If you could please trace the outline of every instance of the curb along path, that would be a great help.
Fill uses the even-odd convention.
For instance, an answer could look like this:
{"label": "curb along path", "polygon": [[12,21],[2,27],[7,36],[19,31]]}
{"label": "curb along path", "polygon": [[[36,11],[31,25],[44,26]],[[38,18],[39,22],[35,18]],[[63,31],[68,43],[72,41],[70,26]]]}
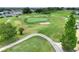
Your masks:
{"label": "curb along path", "polygon": [[35,36],[39,36],[47,40],[52,46],[55,50],[57,52],[63,52],[63,50],[61,44],[62,43],[59,43],[55,42],[47,36],[43,34],[38,33],[35,33],[31,34],[15,42],[1,48],[0,47],[0,51],[3,51],[16,45],[30,38]]}

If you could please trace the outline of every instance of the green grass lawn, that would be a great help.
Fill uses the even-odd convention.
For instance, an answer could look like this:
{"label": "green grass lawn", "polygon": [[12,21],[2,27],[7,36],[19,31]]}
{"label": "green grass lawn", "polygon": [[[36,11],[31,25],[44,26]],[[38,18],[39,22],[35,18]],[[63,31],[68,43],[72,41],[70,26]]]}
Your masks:
{"label": "green grass lawn", "polygon": [[[54,40],[54,41],[58,41],[58,43],[60,39],[62,35],[62,34],[64,31],[65,20],[58,18],[57,20],[54,16],[54,19],[52,16],[52,19],[50,23],[52,24],[48,25],[49,26],[40,30],[40,33],[42,33],[48,36]],[[62,22],[61,23],[61,21],[62,21]]]}
{"label": "green grass lawn", "polygon": [[68,17],[70,13],[70,11],[57,11],[59,12],[50,13],[52,14],[47,14],[47,15],[49,19],[47,20],[51,23],[49,25],[45,25],[33,24],[27,24],[28,26],[28,28],[30,28],[40,33],[44,34],[48,36],[55,41],[58,41],[59,42],[61,38],[62,34],[64,31],[65,21],[66,23],[65,17]]}
{"label": "green grass lawn", "polygon": [[[1,18],[0,21],[2,22],[6,22],[8,18],[9,20],[10,18],[10,23],[14,26],[18,27],[17,28],[22,27],[26,30],[24,30],[24,35],[22,36],[17,35],[15,36],[22,37],[25,35],[28,35],[32,33],[39,32],[37,33],[41,33],[50,37],[52,40],[57,41],[59,42],[61,38],[62,34],[64,31],[65,22],[66,22],[65,18],[69,16],[71,11],[65,10],[66,11],[61,11],[53,12],[50,14],[35,14],[37,13],[33,14],[27,14],[21,15],[18,17],[8,17],[7,19]],[[50,46],[46,40],[40,40],[44,38],[35,37],[33,38],[32,38],[28,40],[27,40],[24,42],[16,46],[14,46],[14,47],[7,50],[5,51],[55,51],[51,48],[51,44]],[[38,22],[37,24],[38,20],[40,22],[42,20],[44,20],[50,22],[50,24],[46,25],[40,25]],[[29,19],[27,18],[32,19],[28,21],[32,22],[30,21],[32,20],[34,20],[32,21],[37,23],[29,24],[24,21],[25,20]],[[3,46],[1,43],[0,46]],[[3,44],[6,45],[6,43]]]}
{"label": "green grass lawn", "polygon": [[33,37],[29,39],[13,47],[6,50],[4,51],[9,52],[20,52],[18,51],[23,52],[54,52],[55,51],[51,45],[50,46],[50,42],[49,44],[48,41],[43,38],[39,37]]}
{"label": "green grass lawn", "polygon": [[[35,32],[39,32],[49,36],[50,37],[55,39],[55,41],[59,41],[59,39],[60,39],[62,34],[64,30],[64,26],[66,21],[65,18],[66,17],[68,17],[71,11],[65,10],[66,11],[61,11],[53,12],[50,14],[37,14],[39,13],[35,14],[37,13],[33,14],[29,14],[21,15],[18,17],[9,17],[6,19],[2,18],[0,19],[2,23],[2,21],[7,21],[7,19],[11,21],[9,22],[13,24],[12,25],[19,27],[24,27],[26,31],[27,34],[30,34]],[[43,21],[44,20],[50,22],[50,24],[48,25],[42,25],[35,23],[37,24],[29,24],[24,21],[25,20],[27,20],[27,18],[29,22],[38,22],[42,20]],[[29,28],[30,30],[31,33],[29,33]],[[32,20],[34,21],[31,21]]]}

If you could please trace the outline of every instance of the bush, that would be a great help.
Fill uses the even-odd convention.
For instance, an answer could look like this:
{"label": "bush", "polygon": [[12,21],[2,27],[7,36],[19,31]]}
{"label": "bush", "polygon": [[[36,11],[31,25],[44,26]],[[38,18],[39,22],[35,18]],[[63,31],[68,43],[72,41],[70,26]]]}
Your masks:
{"label": "bush", "polygon": [[2,23],[1,25],[0,23],[0,41],[12,39],[14,36],[15,38],[15,36],[17,32],[16,33],[16,28],[14,27],[9,23],[5,24],[6,23]]}

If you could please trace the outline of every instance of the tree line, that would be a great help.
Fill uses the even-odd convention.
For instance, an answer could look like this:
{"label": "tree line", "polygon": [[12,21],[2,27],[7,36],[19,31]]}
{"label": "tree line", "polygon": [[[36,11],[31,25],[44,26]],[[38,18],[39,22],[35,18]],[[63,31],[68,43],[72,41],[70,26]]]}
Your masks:
{"label": "tree line", "polygon": [[0,8],[0,12],[5,11],[5,10],[10,11],[12,9],[19,9],[23,10],[24,15],[25,14],[28,13],[34,13],[32,12],[41,13],[48,14],[55,11],[60,10],[79,10],[79,8],[70,7],[72,8],[66,7],[68,8],[64,7],[49,7],[45,8],[47,7],[43,8],[33,8],[27,7],[25,8]]}

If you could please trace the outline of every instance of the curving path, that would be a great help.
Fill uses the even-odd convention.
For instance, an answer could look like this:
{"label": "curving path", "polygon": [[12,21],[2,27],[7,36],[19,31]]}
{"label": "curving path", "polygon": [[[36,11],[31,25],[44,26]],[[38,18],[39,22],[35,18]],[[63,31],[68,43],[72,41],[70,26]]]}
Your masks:
{"label": "curving path", "polygon": [[[77,29],[76,32],[77,41],[78,43],[79,39],[79,29]],[[76,52],[79,52],[79,44],[77,43],[76,46],[74,49]]]}
{"label": "curving path", "polygon": [[47,36],[39,33],[34,33],[32,34],[31,34],[15,42],[1,48],[0,47],[0,51],[3,51],[16,45],[32,37],[37,36],[43,37],[45,39],[52,45],[53,48],[54,46],[55,51],[58,52],[63,52],[63,50],[61,44],[62,43],[57,43],[55,42]]}

